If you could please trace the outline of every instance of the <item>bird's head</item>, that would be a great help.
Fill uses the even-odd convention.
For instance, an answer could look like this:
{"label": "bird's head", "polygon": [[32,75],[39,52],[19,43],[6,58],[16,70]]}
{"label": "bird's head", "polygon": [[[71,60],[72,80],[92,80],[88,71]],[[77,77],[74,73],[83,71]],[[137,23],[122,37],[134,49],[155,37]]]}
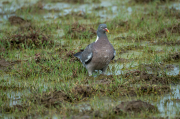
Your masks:
{"label": "bird's head", "polygon": [[105,32],[108,32],[109,34],[109,30],[107,29],[107,25],[105,24],[100,24],[98,28],[97,33],[97,34],[101,35],[99,34],[105,34]]}

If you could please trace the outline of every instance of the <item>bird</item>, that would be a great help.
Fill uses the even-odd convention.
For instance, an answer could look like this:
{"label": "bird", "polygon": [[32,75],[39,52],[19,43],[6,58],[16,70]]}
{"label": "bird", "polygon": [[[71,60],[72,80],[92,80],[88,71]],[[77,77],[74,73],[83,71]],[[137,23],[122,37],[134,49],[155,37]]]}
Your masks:
{"label": "bird", "polygon": [[96,70],[101,70],[103,75],[104,74],[105,74],[106,69],[107,69],[109,64],[111,60],[113,60],[116,54],[116,52],[114,48],[111,43],[110,43],[106,34],[107,31],[109,34],[109,31],[106,24],[101,24],[98,26],[97,33],[97,37],[95,41],[87,46],[84,50],[73,55],[76,57],[82,62],[83,66],[87,69],[89,76],[92,76],[92,73]]}

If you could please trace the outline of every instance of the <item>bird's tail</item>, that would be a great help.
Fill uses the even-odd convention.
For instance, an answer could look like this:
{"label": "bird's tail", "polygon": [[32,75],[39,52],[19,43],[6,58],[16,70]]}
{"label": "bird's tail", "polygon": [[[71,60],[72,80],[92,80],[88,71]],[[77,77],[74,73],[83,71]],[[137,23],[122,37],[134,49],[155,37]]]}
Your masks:
{"label": "bird's tail", "polygon": [[80,56],[82,52],[77,52],[79,53],[74,54],[75,57],[80,58]]}

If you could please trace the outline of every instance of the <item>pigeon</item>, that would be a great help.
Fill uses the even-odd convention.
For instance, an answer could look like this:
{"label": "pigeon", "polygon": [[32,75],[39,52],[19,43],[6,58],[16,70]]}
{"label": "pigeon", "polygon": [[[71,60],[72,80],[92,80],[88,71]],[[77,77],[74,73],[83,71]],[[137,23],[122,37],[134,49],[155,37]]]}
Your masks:
{"label": "pigeon", "polygon": [[79,52],[73,55],[76,57],[82,62],[83,66],[87,69],[89,76],[92,76],[92,73],[96,70],[101,70],[103,75],[105,72],[111,60],[113,60],[116,54],[116,52],[114,48],[110,42],[109,41],[107,37],[106,32],[110,33],[109,32],[109,31],[106,24],[100,24],[97,30],[97,36],[96,41],[88,45],[84,50],[84,51]]}

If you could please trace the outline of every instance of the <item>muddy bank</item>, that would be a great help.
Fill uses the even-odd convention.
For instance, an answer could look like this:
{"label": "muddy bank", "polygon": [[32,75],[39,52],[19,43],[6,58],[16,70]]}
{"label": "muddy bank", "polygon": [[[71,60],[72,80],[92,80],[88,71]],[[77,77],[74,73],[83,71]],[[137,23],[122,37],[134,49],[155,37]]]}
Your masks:
{"label": "muddy bank", "polygon": [[12,16],[8,18],[8,22],[9,21],[11,25],[19,25],[27,23],[30,23],[30,20],[26,20],[18,16]]}
{"label": "muddy bank", "polygon": [[4,45],[6,49],[11,49],[18,48],[16,49],[27,48],[39,48],[43,46],[53,45],[53,41],[49,38],[51,37],[47,35],[45,35],[39,31],[35,31],[31,30],[29,32],[21,33],[14,34],[10,36],[5,37],[0,39],[0,42]]}
{"label": "muddy bank", "polygon": [[157,107],[154,106],[146,102],[140,101],[142,100],[136,100],[138,101],[133,101],[121,102],[121,104],[117,105],[113,110],[115,114],[123,115],[126,114],[138,113],[145,112],[158,113],[158,111]]}
{"label": "muddy bank", "polygon": [[[144,85],[137,87],[131,87],[127,85],[117,85],[119,86],[113,85],[109,82],[109,83],[99,82],[98,85],[97,83],[93,85],[80,85],[76,86],[68,91],[59,91],[45,92],[41,95],[43,96],[37,95],[35,97],[34,103],[39,103],[37,104],[45,105],[45,107],[56,106],[61,106],[61,105],[64,101],[67,102],[78,102],[90,98],[94,95],[110,95],[127,96],[131,96],[131,97],[135,96],[148,95],[150,94],[159,95],[170,92],[170,87],[168,86],[158,86]],[[103,84],[101,85],[100,83],[101,83]],[[97,84],[98,86],[96,86]]]}
{"label": "muddy bank", "polygon": [[92,94],[96,92],[94,88],[92,87],[94,86],[90,86],[86,85],[88,86],[84,85],[79,85],[75,87],[69,92],[73,94],[74,100],[79,101],[87,97],[87,98],[91,96]]}
{"label": "muddy bank", "polygon": [[173,53],[167,54],[169,55],[165,58],[164,59],[163,61],[166,62],[175,62],[180,60],[180,52],[175,52],[177,53]]}
{"label": "muddy bank", "polygon": [[31,98],[33,99],[31,101],[36,104],[43,105],[48,108],[53,107],[61,107],[61,105],[63,102],[64,101],[72,102],[72,98],[63,91],[56,91],[56,90],[52,92],[43,93],[42,96],[38,95],[34,95],[36,96]]}

